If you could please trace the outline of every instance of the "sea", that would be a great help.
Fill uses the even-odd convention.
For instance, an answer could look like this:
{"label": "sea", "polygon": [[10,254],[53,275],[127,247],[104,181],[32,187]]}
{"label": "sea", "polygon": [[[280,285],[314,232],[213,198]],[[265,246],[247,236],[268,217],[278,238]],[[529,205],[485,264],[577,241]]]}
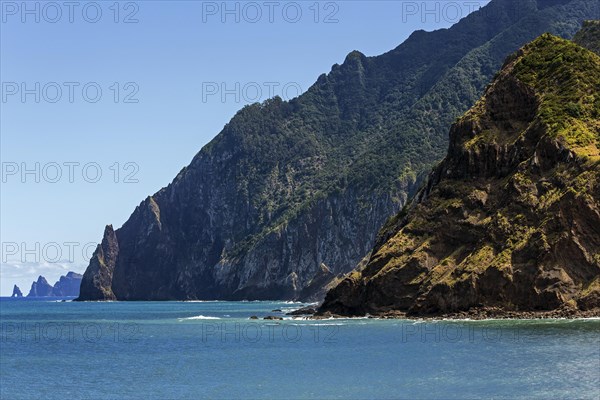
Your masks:
{"label": "sea", "polygon": [[[74,302],[69,299],[20,299],[0,298],[0,399],[369,399],[600,399],[600,319],[498,320],[473,321],[467,320],[392,320],[368,318],[312,320],[284,315],[307,304],[282,302]],[[277,316],[284,320],[263,320],[264,316]]]}

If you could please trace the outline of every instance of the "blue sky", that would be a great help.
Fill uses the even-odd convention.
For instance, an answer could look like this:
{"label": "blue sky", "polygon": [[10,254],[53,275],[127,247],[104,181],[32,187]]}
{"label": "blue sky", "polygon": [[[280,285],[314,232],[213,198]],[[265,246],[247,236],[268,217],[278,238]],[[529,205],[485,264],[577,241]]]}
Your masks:
{"label": "blue sky", "polygon": [[267,99],[271,93],[288,99],[307,89],[321,75],[355,49],[371,57],[389,51],[406,39],[413,31],[446,28],[489,1],[296,1],[219,2],[201,1],[72,2],[1,2],[0,49],[0,76],[2,84],[0,118],[2,177],[0,196],[0,233],[2,245],[2,264],[0,270],[0,295],[9,295],[15,282],[27,293],[32,280],[43,273],[52,283],[69,270],[82,272],[107,223],[119,228],[141,200],[169,183],[203,145],[210,141],[244,104]]}

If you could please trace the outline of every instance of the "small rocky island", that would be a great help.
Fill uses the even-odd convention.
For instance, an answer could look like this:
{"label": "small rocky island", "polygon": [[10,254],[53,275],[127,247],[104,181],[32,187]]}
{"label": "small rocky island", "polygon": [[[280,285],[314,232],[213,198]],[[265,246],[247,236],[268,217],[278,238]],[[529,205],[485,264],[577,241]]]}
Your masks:
{"label": "small rocky island", "polygon": [[82,275],[74,272],[68,272],[66,276],[61,276],[55,284],[53,288],[53,296],[63,297],[72,296],[78,296],[82,279]]}
{"label": "small rocky island", "polygon": [[53,287],[47,282],[46,278],[40,275],[37,280],[32,283],[29,294],[28,293],[27,297],[45,297],[52,296]]}
{"label": "small rocky island", "polygon": [[[82,275],[74,272],[68,272],[65,276],[61,276],[57,282],[53,286],[49,284],[45,277],[40,275],[37,280],[32,283],[30,291],[27,297],[75,297],[79,295],[79,291],[82,278]],[[18,288],[15,284],[15,287],[18,291]],[[15,293],[13,289],[13,298]]]}
{"label": "small rocky island", "polygon": [[23,295],[19,287],[15,284],[13,288],[13,291],[11,297],[16,298],[14,297],[19,298],[23,297]]}

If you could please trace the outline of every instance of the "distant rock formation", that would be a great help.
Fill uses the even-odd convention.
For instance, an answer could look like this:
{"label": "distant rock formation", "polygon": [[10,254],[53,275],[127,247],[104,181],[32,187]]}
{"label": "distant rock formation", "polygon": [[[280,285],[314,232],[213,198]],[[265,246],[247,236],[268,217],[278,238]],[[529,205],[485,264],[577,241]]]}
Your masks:
{"label": "distant rock formation", "polygon": [[27,297],[43,297],[52,296],[53,287],[50,285],[44,277],[40,275],[37,280],[32,283],[30,291]]}
{"label": "distant rock formation", "polygon": [[68,272],[66,276],[61,276],[59,280],[55,284],[53,290],[53,296],[61,297],[74,296],[78,296],[79,294],[81,282],[83,275],[73,272]]}
{"label": "distant rock formation", "polygon": [[19,298],[24,296],[23,295],[19,287],[15,284],[13,288],[13,291],[11,297],[15,298],[15,297]]}
{"label": "distant rock formation", "polygon": [[[82,279],[82,275],[74,272],[68,272],[66,276],[61,276],[54,286],[50,285],[42,275],[38,277],[37,281],[33,282],[29,293],[26,297],[47,297],[51,296],[56,297],[67,297],[78,296]],[[17,297],[22,296],[20,290]],[[15,289],[18,290],[18,288],[15,284]],[[15,297],[14,290],[13,291],[13,297]]]}

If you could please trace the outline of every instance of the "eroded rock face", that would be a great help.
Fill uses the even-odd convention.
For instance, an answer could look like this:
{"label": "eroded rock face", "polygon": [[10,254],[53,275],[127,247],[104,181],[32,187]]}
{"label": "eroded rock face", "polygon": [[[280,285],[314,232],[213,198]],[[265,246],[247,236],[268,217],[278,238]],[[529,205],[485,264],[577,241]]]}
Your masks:
{"label": "eroded rock face", "polygon": [[484,97],[451,129],[448,154],[412,203],[383,229],[370,261],[363,270],[352,273],[328,294],[319,312],[348,315],[405,313],[410,316],[444,315],[482,309],[509,312],[563,310],[565,316],[590,311],[600,314],[600,72],[600,57],[576,45],[549,35],[544,35],[511,57]]}
{"label": "eroded rock face", "polygon": [[[181,231],[172,228],[169,212],[188,213],[174,203],[159,208],[168,193],[162,194],[154,198],[146,200],[117,234],[110,231],[97,253],[93,276],[109,277],[110,265],[114,272],[111,288],[113,294],[96,292],[96,296],[128,300],[149,299],[292,299],[297,298],[311,300],[323,294],[324,287],[334,277],[349,270],[369,251],[379,225],[383,224],[384,216],[399,209],[392,198],[371,202],[376,208],[358,210],[362,205],[357,204],[355,198],[341,196],[322,200],[306,214],[269,233],[241,255],[227,256],[228,237],[235,234],[218,228],[202,212],[198,215],[190,213],[184,218],[191,226]],[[183,245],[196,226],[202,226],[203,240],[210,245]],[[112,248],[115,252],[106,249],[116,235],[121,238]],[[364,217],[363,223],[357,223],[353,216],[360,212]],[[118,258],[106,260],[107,251]],[[330,270],[326,265],[335,265],[337,270]],[[220,220],[216,225],[225,225]],[[219,219],[219,212],[213,213]],[[154,266],[147,271],[147,265]]]}
{"label": "eroded rock face", "polygon": [[115,231],[109,226],[82,280],[80,300],[254,299],[290,299],[313,300],[321,297],[330,280],[353,269],[371,251],[377,231],[389,216],[398,212],[434,165],[443,157],[447,144],[447,131],[452,121],[475,102],[507,54],[546,30],[570,37],[580,20],[593,13],[592,0],[560,1],[541,8],[536,0],[520,2],[493,0],[482,12],[476,12],[447,31],[415,32],[403,45],[379,57],[367,57],[354,50],[341,65],[334,65],[329,74],[323,74],[305,94],[287,103],[278,98],[243,108],[213,141],[203,148],[169,185],[141,203],[122,227]]}
{"label": "eroded rock face", "polygon": [[93,255],[89,265],[84,274],[81,282],[79,299],[94,300],[116,300],[111,288],[113,273],[118,255],[119,251],[119,246],[116,234],[111,225],[105,227],[104,236],[101,244],[97,248]]}

